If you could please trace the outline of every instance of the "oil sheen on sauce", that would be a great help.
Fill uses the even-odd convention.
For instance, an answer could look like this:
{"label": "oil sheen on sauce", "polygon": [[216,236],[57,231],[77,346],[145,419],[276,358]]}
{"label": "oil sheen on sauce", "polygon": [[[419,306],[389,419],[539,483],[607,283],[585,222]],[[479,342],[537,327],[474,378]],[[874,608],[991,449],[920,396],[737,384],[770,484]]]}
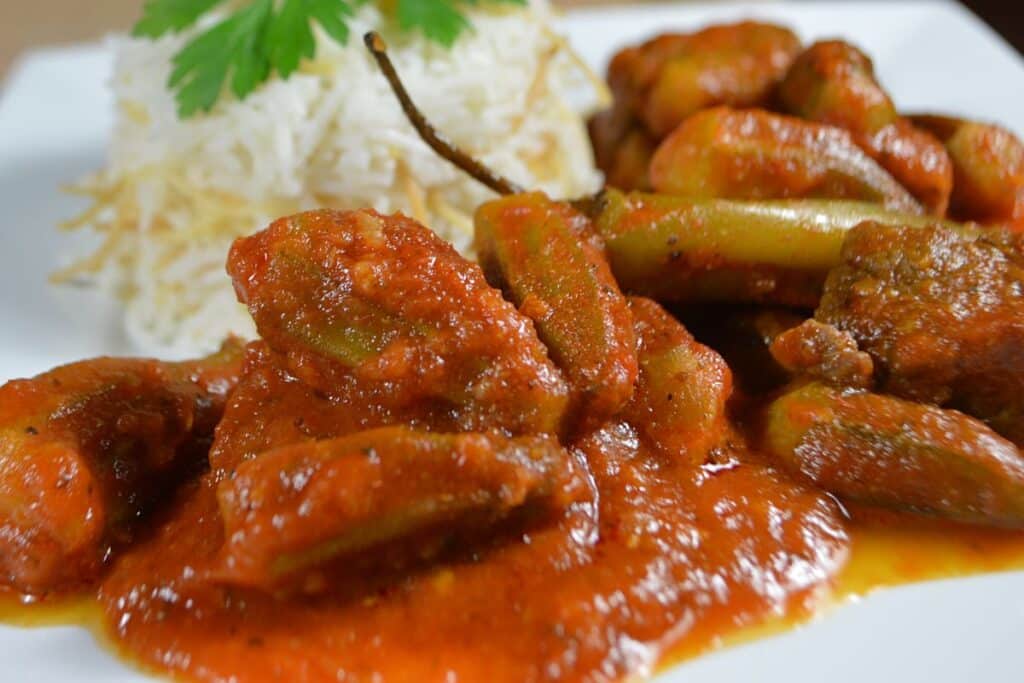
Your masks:
{"label": "oil sheen on sauce", "polygon": [[2,615],[7,621],[27,625],[75,622],[89,627],[134,665],[183,679],[277,681],[443,680],[452,672],[461,680],[616,679],[633,672],[648,673],[697,654],[797,624],[822,606],[899,583],[1024,567],[1024,533],[976,529],[857,508],[842,511],[832,500],[760,464],[741,460],[697,471],[680,468],[641,447],[630,427],[621,423],[601,429],[578,446],[591,462],[594,495],[554,527],[529,529],[411,574],[358,576],[306,586],[305,594],[282,597],[228,590],[203,580],[203,563],[216,555],[223,539],[212,488],[202,482],[187,489],[146,538],[119,557],[93,597],[67,602],[7,606]]}

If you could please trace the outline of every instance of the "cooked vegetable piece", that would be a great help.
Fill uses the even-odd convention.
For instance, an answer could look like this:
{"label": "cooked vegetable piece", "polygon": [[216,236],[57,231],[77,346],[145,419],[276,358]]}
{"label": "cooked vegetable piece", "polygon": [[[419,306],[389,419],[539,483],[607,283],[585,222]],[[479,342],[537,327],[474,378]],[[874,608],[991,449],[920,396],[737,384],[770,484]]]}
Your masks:
{"label": "cooked vegetable piece", "polygon": [[239,466],[234,477],[221,483],[217,492],[227,539],[220,579],[232,583],[269,587],[334,560],[349,558],[354,565],[365,551],[391,557],[385,548],[396,542],[406,544],[407,554],[423,561],[444,548],[445,540],[488,529],[518,510],[548,517],[557,514],[586,491],[571,456],[552,437],[532,436],[510,439],[495,433],[442,434],[416,431],[403,427],[387,427],[338,438],[298,444],[269,451]]}
{"label": "cooked vegetable piece", "polygon": [[612,271],[623,290],[663,301],[707,301],[766,302],[811,308],[816,305],[828,270],[838,264],[843,239],[848,229],[865,220],[904,225],[925,226],[936,220],[925,216],[891,212],[875,204],[836,200],[781,200],[747,201],[678,197],[607,190],[594,224],[605,245]]}
{"label": "cooked vegetable piece", "polygon": [[574,417],[580,424],[595,427],[618,412],[631,397],[638,370],[636,346],[630,310],[598,245],[588,218],[564,202],[554,202],[539,192],[507,196],[481,205],[475,215],[475,244],[479,260],[489,282],[505,291],[513,303],[536,324],[538,335],[566,376],[572,389]]}
{"label": "cooked vegetable piece", "polygon": [[877,81],[871,60],[857,48],[845,42],[833,40],[815,43],[796,58],[778,89],[779,100],[787,111],[803,118],[844,128],[852,133],[856,142],[886,169],[935,215],[942,216],[947,208],[953,181],[952,163],[942,144],[931,135],[918,129],[899,115],[891,99]]}
{"label": "cooked vegetable piece", "polygon": [[686,119],[658,148],[651,161],[650,182],[656,192],[683,196],[738,199],[813,198],[851,199],[880,203],[893,210],[922,214],[921,206],[900,184],[854,143],[849,133],[843,129],[759,110],[740,110],[719,107],[699,112]]}
{"label": "cooked vegetable piece", "polygon": [[914,124],[930,132],[943,141],[952,161],[954,176],[950,213],[959,219],[1012,226],[1016,231],[1024,231],[1024,144],[1012,133],[997,125],[940,116],[925,115],[911,117]]}
{"label": "cooked vegetable piece", "polygon": [[1017,448],[980,422],[961,413],[867,392],[843,390],[812,382],[781,396],[767,410],[766,447],[780,462],[810,478],[823,489],[851,501],[926,513],[970,523],[1014,527],[1024,526],[1024,458]]}
{"label": "cooked vegetable piece", "polygon": [[721,441],[727,429],[726,403],[732,391],[732,375],[724,360],[713,350],[697,342],[685,327],[654,301],[633,296],[629,301],[639,345],[640,375],[634,399],[622,414],[647,440],[652,447],[665,454],[698,465],[704,462],[711,448]]}
{"label": "cooked vegetable piece", "polygon": [[664,137],[688,116],[701,109],[720,104],[742,107],[765,105],[777,82],[781,79],[801,47],[798,37],[786,28],[764,23],[746,21],[712,26],[692,34],[664,34],[639,46],[628,48],[616,54],[609,66],[608,79],[617,100],[621,99],[658,139]]}
{"label": "cooked vegetable piece", "polygon": [[287,356],[289,371],[311,386],[331,395],[343,396],[351,386],[372,387],[398,411],[422,409],[453,416],[459,429],[505,428],[516,432],[554,432],[560,428],[568,394],[566,383],[537,338],[532,323],[486,283],[482,271],[422,225],[401,215],[383,216],[371,210],[341,212],[324,210],[282,218],[258,234],[236,240],[227,262],[240,300],[248,305],[262,336],[272,348]]}
{"label": "cooked vegetable piece", "polygon": [[[862,350],[870,354],[878,372],[879,390],[903,398],[956,408],[987,421],[993,428],[1017,443],[1024,443],[1024,254],[1010,237],[993,230],[974,238],[939,226],[918,230],[867,223],[852,229],[842,248],[842,264],[830,273],[816,318],[852,334]],[[998,246],[993,240],[1001,235],[1006,241]]]}
{"label": "cooked vegetable piece", "polygon": [[140,518],[162,497],[205,460],[206,450],[241,365],[241,343],[231,340],[217,354],[196,362],[164,363],[152,360],[101,358],[65,365],[31,379],[12,380],[0,388],[0,582],[26,593],[43,593],[87,582],[99,573],[112,550],[128,541]]}
{"label": "cooked vegetable piece", "polygon": [[792,373],[813,378],[834,386],[845,387],[871,388],[873,376],[873,363],[870,355],[859,350],[853,335],[812,319],[777,336],[771,344],[771,354],[781,366]]}

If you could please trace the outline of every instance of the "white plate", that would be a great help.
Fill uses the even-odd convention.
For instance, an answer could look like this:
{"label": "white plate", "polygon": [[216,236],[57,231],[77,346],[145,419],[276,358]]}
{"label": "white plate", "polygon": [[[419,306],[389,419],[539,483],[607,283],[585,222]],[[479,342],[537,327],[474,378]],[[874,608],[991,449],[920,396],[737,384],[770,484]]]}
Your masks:
{"label": "white plate", "polygon": [[[96,354],[134,352],[118,326],[116,305],[92,293],[55,289],[45,283],[63,239],[54,226],[82,208],[78,200],[60,193],[57,188],[100,166],[112,119],[110,98],[104,86],[111,59],[101,47],[40,51],[26,57],[8,78],[0,107],[0,380],[32,374],[58,363]],[[941,683],[1024,680],[1018,652],[1024,630],[1024,571],[923,584],[880,592],[787,634],[707,656],[664,673],[660,681],[712,682],[784,680],[794,683],[888,681]],[[561,24],[579,51],[599,70],[618,46],[666,29],[691,29],[708,22],[752,16],[787,23],[808,39],[840,35],[861,45],[874,58],[882,80],[902,109],[957,112],[1000,122],[1024,135],[1024,61],[992,31],[957,4],[853,2],[831,5],[822,3],[674,6],[590,10],[570,14]],[[147,681],[98,648],[87,633],[77,628],[21,629],[0,626],[1,679],[24,681]]]}

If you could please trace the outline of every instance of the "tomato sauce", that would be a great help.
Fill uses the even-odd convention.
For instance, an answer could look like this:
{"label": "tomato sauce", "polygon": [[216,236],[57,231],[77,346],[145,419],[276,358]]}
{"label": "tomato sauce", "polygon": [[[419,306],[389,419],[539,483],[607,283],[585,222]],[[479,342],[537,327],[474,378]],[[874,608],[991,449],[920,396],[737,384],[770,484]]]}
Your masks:
{"label": "tomato sauce", "polygon": [[195,680],[314,681],[339,680],[443,680],[453,675],[463,680],[618,679],[629,672],[652,673],[660,663],[698,654],[719,644],[800,621],[828,601],[903,582],[1024,567],[1024,533],[977,529],[872,510],[840,510],[831,500],[762,465],[737,459],[698,470],[678,466],[646,451],[631,428],[620,423],[596,432],[578,445],[592,463],[595,497],[578,505],[557,527],[526,531],[414,573],[401,576],[354,577],[307,596],[273,596],[217,587],[202,581],[204,566],[217,556],[223,533],[213,488],[207,479],[190,486],[154,526],[149,538],[128,551],[115,563],[93,600],[5,607],[3,619],[25,625],[63,621],[98,626],[120,654],[148,670]]}

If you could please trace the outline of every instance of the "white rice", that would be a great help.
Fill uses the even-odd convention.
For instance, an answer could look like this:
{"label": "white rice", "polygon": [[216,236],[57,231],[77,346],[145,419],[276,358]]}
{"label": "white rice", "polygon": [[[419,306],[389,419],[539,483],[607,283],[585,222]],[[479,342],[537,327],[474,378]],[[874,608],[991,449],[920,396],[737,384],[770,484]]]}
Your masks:
{"label": "white rice", "polygon": [[424,222],[466,254],[470,250],[473,208],[491,196],[487,190],[438,157],[418,139],[359,39],[365,31],[377,28],[388,42],[390,54],[416,101],[439,130],[490,166],[527,187],[543,189],[555,197],[579,196],[599,186],[582,118],[604,95],[559,36],[550,31],[548,5],[538,0],[525,9],[475,9],[468,14],[473,27],[449,50],[416,35],[399,34],[371,3],[364,6],[350,23],[351,37],[345,47],[318,35],[318,56],[286,81],[273,79],[242,102],[225,95],[210,114],[180,121],[166,84],[172,57],[192,33],[152,41],[121,37],[113,39],[116,53],[112,82],[118,113],[107,168],[81,185],[95,199],[93,208],[75,222],[106,237],[102,250],[56,277],[64,280],[87,281],[114,288],[126,299],[125,325],[136,343],[145,351],[175,357],[211,350],[228,333],[253,336],[252,320],[236,302],[223,262],[233,238],[260,228],[276,217],[308,208],[371,206],[383,212],[403,211]]}

